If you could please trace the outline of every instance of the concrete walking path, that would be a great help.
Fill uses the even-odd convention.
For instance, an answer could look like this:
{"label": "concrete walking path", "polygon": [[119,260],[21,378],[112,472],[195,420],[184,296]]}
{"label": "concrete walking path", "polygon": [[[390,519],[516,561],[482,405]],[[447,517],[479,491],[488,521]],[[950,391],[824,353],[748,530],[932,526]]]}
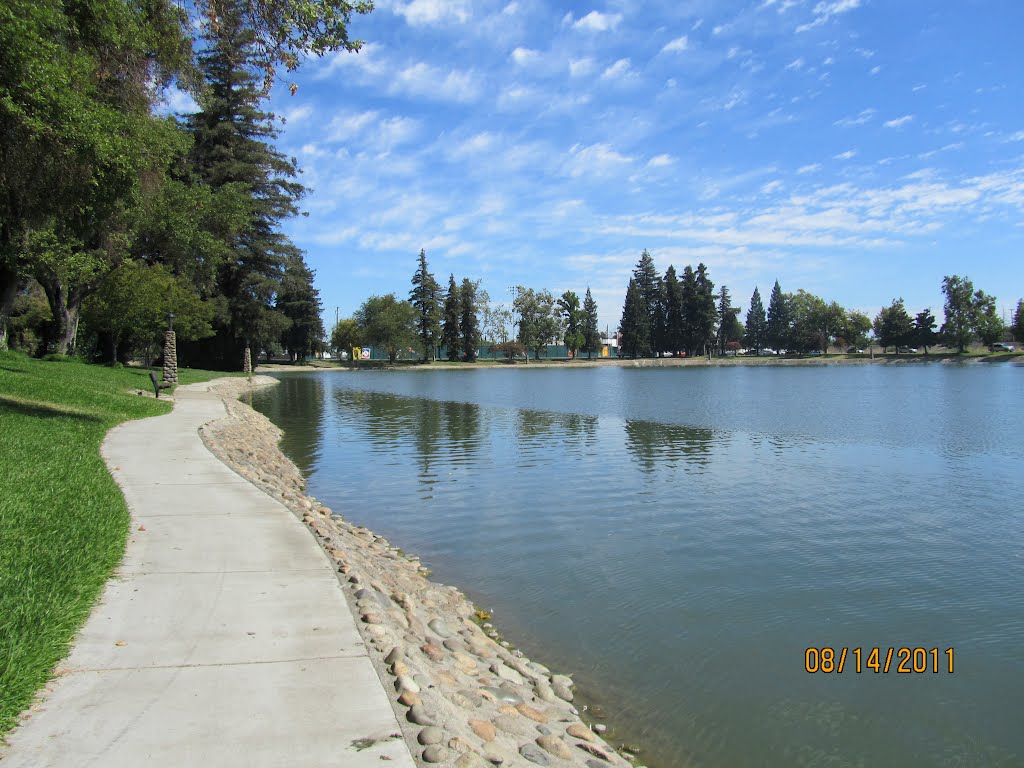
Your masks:
{"label": "concrete walking path", "polygon": [[382,766],[412,768],[414,762],[327,556],[291,512],[230,470],[205,448],[196,430],[203,424],[226,415],[222,402],[205,384],[178,387],[172,414],[123,424],[110,432],[103,445],[103,455],[124,492],[133,517],[126,556],[74,644],[50,690],[30,717],[9,735],[9,748],[0,751],[2,768],[117,768],[207,766],[214,768],[292,766],[307,768]]}

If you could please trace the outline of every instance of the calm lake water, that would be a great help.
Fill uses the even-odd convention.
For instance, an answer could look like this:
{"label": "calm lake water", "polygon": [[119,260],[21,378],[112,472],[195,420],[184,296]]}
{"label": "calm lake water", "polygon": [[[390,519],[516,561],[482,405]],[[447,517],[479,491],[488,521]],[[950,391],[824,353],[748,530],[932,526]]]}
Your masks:
{"label": "calm lake water", "polygon": [[[651,766],[971,766],[1024,766],[1024,365],[926,364],[893,366],[547,369],[325,373],[282,376],[282,385],[260,393],[254,405],[287,431],[282,447],[309,477],[309,491],[337,511],[420,556],[439,581],[460,586],[526,654],[574,676],[584,696],[600,705],[617,738],[642,745],[641,762]],[[912,674],[854,672],[852,654],[842,675],[805,672],[807,647],[873,648],[897,647],[939,648],[941,673]],[[946,672],[947,648],[954,648],[954,674]]]}

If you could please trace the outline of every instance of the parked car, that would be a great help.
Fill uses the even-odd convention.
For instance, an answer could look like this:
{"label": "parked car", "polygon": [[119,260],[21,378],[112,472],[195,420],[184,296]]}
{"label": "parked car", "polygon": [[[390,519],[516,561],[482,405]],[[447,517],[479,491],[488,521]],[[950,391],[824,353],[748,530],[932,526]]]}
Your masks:
{"label": "parked car", "polygon": [[902,346],[896,351],[900,354],[913,354],[918,352],[918,349],[912,347]]}
{"label": "parked car", "polygon": [[995,352],[1011,352],[1015,351],[1015,345],[999,342],[990,345],[990,351]]}
{"label": "parked car", "polygon": [[864,349],[855,347],[851,347],[847,350],[847,354],[862,354],[866,351]]}

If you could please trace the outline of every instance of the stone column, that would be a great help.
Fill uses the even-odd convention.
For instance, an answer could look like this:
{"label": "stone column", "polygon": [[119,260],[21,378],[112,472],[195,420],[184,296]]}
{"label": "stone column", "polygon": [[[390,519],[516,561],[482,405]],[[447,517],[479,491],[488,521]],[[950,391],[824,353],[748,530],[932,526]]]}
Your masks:
{"label": "stone column", "polygon": [[251,349],[247,346],[244,351],[243,372],[248,373],[252,373],[253,367],[252,369]]}
{"label": "stone column", "polygon": [[174,331],[168,330],[165,335],[163,354],[164,358],[163,375],[163,383],[170,385],[176,385],[178,381],[178,369],[176,353],[176,335]]}

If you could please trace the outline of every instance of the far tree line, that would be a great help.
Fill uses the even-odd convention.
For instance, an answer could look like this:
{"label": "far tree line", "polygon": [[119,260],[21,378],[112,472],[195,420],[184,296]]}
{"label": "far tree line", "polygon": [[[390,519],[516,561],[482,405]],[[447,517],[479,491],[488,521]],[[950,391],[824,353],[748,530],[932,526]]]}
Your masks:
{"label": "far tree line", "polygon": [[827,352],[830,347],[859,349],[874,344],[899,351],[909,347],[927,348],[941,344],[964,352],[975,339],[988,346],[1012,336],[1024,342],[1024,300],[1019,301],[1011,324],[1008,328],[997,313],[994,297],[974,288],[970,278],[953,275],[943,278],[944,320],[941,326],[929,307],[911,318],[901,298],[895,299],[872,319],[865,314],[825,300],[802,289],[786,294],[776,280],[766,310],[758,287],[754,288],[744,322],[738,320],[742,308],[734,306],[727,285],[716,291],[705,264],[684,267],[681,277],[672,264],[661,277],[649,252],[644,249],[628,283],[619,329],[620,353],[633,358],[667,355],[722,355],[745,347],[754,354]]}
{"label": "far tree line", "polygon": [[492,303],[486,290],[468,277],[459,281],[450,273],[447,289],[443,288],[430,270],[425,251],[421,250],[408,299],[400,299],[393,293],[367,298],[352,317],[339,320],[331,332],[330,346],[340,354],[365,345],[381,348],[394,363],[403,352],[416,350],[424,363],[442,353],[450,361],[476,362],[481,347],[511,358],[533,356],[539,358],[551,344],[564,343],[571,358],[582,352],[590,356],[601,348],[601,337],[598,327],[598,307],[588,286],[583,301],[574,291],[567,291],[557,298],[548,290],[537,290],[519,285],[514,287],[511,307]]}

